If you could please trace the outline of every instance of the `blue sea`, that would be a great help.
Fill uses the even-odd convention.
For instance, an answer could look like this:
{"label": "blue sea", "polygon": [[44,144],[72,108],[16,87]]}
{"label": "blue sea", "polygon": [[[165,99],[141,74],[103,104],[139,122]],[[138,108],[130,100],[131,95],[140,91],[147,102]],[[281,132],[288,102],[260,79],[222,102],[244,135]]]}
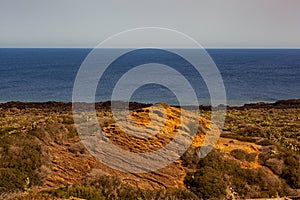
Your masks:
{"label": "blue sea", "polygon": [[[230,105],[241,105],[251,102],[272,102],[283,99],[291,99],[300,98],[300,49],[207,49],[207,51],[215,63],[219,70],[223,79],[227,95],[227,103]],[[68,102],[72,101],[72,91],[76,75],[81,64],[92,49],[15,49],[0,49],[0,102],[16,101],[33,102],[59,101]],[[163,102],[174,104],[178,103],[172,91],[162,86],[153,84],[143,86],[134,92],[131,101],[136,101],[148,103]],[[117,79],[121,77],[129,61],[124,61],[111,70],[107,74],[103,84],[99,84],[96,96],[96,101],[106,101],[110,99],[112,87]],[[201,104],[205,105],[209,104],[209,94],[206,86],[202,79],[198,81],[194,88]],[[190,80],[196,80],[194,71],[186,69],[184,65],[179,69]],[[145,59],[148,55],[140,55],[140,59]]]}

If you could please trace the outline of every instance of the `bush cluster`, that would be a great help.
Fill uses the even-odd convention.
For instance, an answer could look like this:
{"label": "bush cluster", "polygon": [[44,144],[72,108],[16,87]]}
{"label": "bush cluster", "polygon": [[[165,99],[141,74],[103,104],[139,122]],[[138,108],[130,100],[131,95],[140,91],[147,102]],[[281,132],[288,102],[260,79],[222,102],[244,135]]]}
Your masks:
{"label": "bush cluster", "polygon": [[242,161],[253,162],[254,162],[256,157],[256,153],[249,153],[241,149],[235,149],[231,151],[230,154],[235,158]]}
{"label": "bush cluster", "polygon": [[52,191],[47,192],[52,196],[62,198],[76,197],[81,198],[92,200],[97,200],[106,199],[110,200],[119,199],[126,199],[130,200],[134,199],[138,200],[157,199],[175,200],[178,199],[190,199],[188,200],[198,199],[196,195],[191,192],[187,190],[181,189],[153,190],[144,190],[124,184],[121,180],[116,177],[110,176],[102,176],[95,180],[87,181],[81,185],[74,185],[65,187]]}
{"label": "bush cluster", "polygon": [[238,162],[225,157],[225,154],[217,150],[213,150],[204,158],[199,161],[196,172],[188,173],[184,182],[187,187],[201,198],[206,199],[221,199],[226,196],[226,192],[231,188],[242,198],[250,198],[263,197],[267,198],[277,195],[275,194],[283,195],[285,192],[285,186],[280,179],[267,172],[262,169],[252,169],[242,168]]}
{"label": "bush cluster", "polygon": [[[24,190],[24,187],[30,187],[30,185],[34,185],[39,184],[40,182],[38,174],[38,170],[42,164],[40,159],[41,155],[41,147],[35,142],[33,137],[20,135],[19,136],[11,135],[5,135],[0,138],[0,144],[1,150],[0,155],[1,159],[0,166],[0,193],[11,191],[20,190]],[[26,180],[30,179],[29,185],[26,185]]]}
{"label": "bush cluster", "polygon": [[259,156],[259,160],[260,164],[265,166],[269,168],[273,171],[273,173],[277,175],[286,181],[286,182],[291,188],[298,189],[300,188],[300,156],[296,152],[281,148],[278,146],[274,145],[270,145],[262,148],[262,152]]}

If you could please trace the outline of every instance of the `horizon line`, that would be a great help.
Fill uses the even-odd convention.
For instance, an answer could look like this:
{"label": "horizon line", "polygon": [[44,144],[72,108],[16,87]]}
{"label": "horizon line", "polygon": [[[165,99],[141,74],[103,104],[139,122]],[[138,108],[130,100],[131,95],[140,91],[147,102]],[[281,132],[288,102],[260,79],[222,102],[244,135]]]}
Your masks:
{"label": "horizon line", "polygon": [[[205,49],[209,50],[210,49],[248,49],[267,49],[265,50],[271,49],[269,50],[276,49],[285,49],[287,50],[292,49],[296,49],[294,50],[300,49],[300,47],[206,47],[200,48],[202,47],[196,48],[178,47],[163,47],[166,49]],[[0,47],[0,49],[95,49],[98,47]],[[110,48],[102,48],[105,49],[136,49],[138,48],[130,47],[114,47]],[[155,47],[143,47],[146,48],[157,48]],[[162,49],[164,48],[159,48]],[[142,46],[141,48],[143,48]]]}

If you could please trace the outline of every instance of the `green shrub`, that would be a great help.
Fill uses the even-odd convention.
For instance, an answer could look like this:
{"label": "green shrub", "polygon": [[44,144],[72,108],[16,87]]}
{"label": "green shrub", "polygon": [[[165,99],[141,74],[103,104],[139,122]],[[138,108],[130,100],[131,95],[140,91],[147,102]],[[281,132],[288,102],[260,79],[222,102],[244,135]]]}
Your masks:
{"label": "green shrub", "polygon": [[298,189],[300,188],[300,156],[298,155],[292,154],[292,152],[288,152],[290,153],[285,155],[284,160],[285,167],[281,176],[282,178],[286,180],[289,185],[293,188]]}
{"label": "green shrub", "polygon": [[224,134],[222,135],[221,136],[221,137],[234,139],[244,142],[253,142],[253,143],[257,141],[257,139],[253,137],[249,136],[244,136],[233,134]]}
{"label": "green shrub", "polygon": [[62,120],[62,123],[65,124],[70,124],[68,125],[74,124],[74,121],[72,115],[68,116],[69,115],[63,115],[61,116]]}
{"label": "green shrub", "polygon": [[42,192],[36,192],[34,191],[26,193],[21,191],[17,191],[15,192],[11,192],[3,193],[0,195],[0,199],[3,200],[51,200],[58,200],[58,198],[53,197],[55,196],[50,196],[49,194]]}
{"label": "green shrub", "polygon": [[48,191],[47,193],[54,197],[67,198],[72,197],[70,196],[88,199],[105,199],[112,200],[119,199],[130,200],[134,199],[137,200],[141,199],[145,200],[149,199],[158,199],[175,200],[179,199],[196,200],[199,198],[196,195],[189,191],[184,189],[172,189],[170,188],[166,190],[143,190],[139,188],[130,186],[124,183],[116,177],[108,176],[102,176],[95,180],[84,181],[86,182],[82,185],[76,185],[60,188],[53,191]]}
{"label": "green shrub", "polygon": [[196,168],[198,163],[200,160],[199,154],[200,148],[196,148],[190,147],[181,157],[181,158],[183,161],[183,165],[191,169],[192,169]]}
{"label": "green shrub", "polygon": [[230,154],[235,158],[242,161],[253,162],[254,162],[256,157],[256,153],[249,153],[241,149],[235,149],[231,151]]}
{"label": "green shrub", "polygon": [[[190,173],[187,175],[184,181],[185,185],[194,193],[200,197],[206,199],[220,199],[225,197],[227,187],[231,187],[241,198],[254,198],[258,197],[263,198],[273,197],[276,193],[280,194],[284,194],[284,185],[281,180],[277,177],[260,168],[256,169],[252,169],[242,168],[240,164],[237,161],[226,158],[225,154],[217,150],[213,150],[204,158],[199,161],[196,172]],[[244,152],[238,151],[238,155],[246,159]]]}
{"label": "green shrub", "polygon": [[166,198],[164,199],[177,199],[194,200],[199,199],[195,194],[187,190],[183,189],[179,189],[169,188],[168,190],[167,188],[166,194]]}
{"label": "green shrub", "polygon": [[226,195],[226,182],[222,173],[210,167],[205,167],[200,169],[195,173],[189,173],[185,179],[185,183],[188,188],[199,197],[205,199],[213,198],[220,199],[224,198]]}
{"label": "green shrub", "polygon": [[13,168],[1,168],[0,171],[0,194],[6,192],[14,191],[18,190],[22,190],[25,183],[26,178],[26,174],[21,172],[17,169]]}
{"label": "green shrub", "polygon": [[265,166],[269,168],[276,174],[286,181],[287,184],[293,188],[298,189],[300,188],[300,158],[299,154],[295,152],[290,150],[284,149],[282,147],[274,145],[269,145],[271,146],[266,146],[262,148],[262,152],[258,155],[260,164]]}
{"label": "green shrub", "polygon": [[71,138],[72,138],[78,135],[77,131],[75,127],[75,125],[69,125],[71,126],[67,126],[68,132],[70,133],[67,135]]}
{"label": "green shrub", "polygon": [[49,193],[52,195],[60,198],[64,198],[75,197],[82,198],[90,200],[100,200],[105,199],[102,193],[101,194],[101,190],[98,189],[93,186],[85,185],[73,185],[71,186],[57,189]]}
{"label": "green shrub", "polygon": [[29,178],[30,182],[29,186],[36,185],[40,183],[39,177],[37,173],[37,169],[41,166],[41,159],[40,161],[41,153],[41,147],[37,144],[32,136],[26,135],[7,135],[0,138],[0,147],[2,147],[0,167],[0,193],[10,191],[19,190],[23,190],[26,183],[26,179]]}
{"label": "green shrub", "polygon": [[242,128],[237,131],[238,135],[246,136],[255,137],[264,137],[267,133],[264,132],[260,127],[252,125],[247,125],[247,126]]}
{"label": "green shrub", "polygon": [[36,137],[41,140],[44,141],[46,134],[45,130],[43,128],[37,127],[35,127],[29,131],[29,134]]}
{"label": "green shrub", "polygon": [[265,139],[257,143],[258,145],[265,146],[274,145],[274,142],[271,141],[267,139]]}

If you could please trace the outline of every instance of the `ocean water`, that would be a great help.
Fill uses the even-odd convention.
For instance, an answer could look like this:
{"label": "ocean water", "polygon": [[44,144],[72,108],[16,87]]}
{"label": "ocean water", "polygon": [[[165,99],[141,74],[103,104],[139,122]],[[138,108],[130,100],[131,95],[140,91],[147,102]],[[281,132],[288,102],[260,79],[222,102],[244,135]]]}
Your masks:
{"label": "ocean water", "polygon": [[[227,96],[227,101],[229,105],[240,105],[250,102],[271,102],[282,99],[291,99],[300,98],[300,49],[208,49],[207,51],[216,64],[222,76]],[[92,49],[0,49],[0,102],[16,101],[35,102],[58,101],[68,102],[72,100],[72,92],[75,78],[81,64]],[[153,103],[162,101],[171,104],[178,104],[177,100],[174,94],[168,88],[155,84],[149,84],[143,86],[136,90],[130,100],[148,103]],[[98,87],[96,95],[96,101],[105,101],[110,99],[112,90],[115,83],[128,69],[127,67],[131,60],[124,60],[108,70],[102,78]],[[206,105],[209,104],[209,93],[205,84],[201,77],[192,70],[183,65],[178,64],[176,59],[167,58],[166,63],[177,66],[177,70],[181,72],[190,82],[193,82],[194,89],[199,99],[200,104]],[[150,55],[141,53],[137,59],[144,60]],[[161,56],[159,52],[152,52],[152,56]]]}

